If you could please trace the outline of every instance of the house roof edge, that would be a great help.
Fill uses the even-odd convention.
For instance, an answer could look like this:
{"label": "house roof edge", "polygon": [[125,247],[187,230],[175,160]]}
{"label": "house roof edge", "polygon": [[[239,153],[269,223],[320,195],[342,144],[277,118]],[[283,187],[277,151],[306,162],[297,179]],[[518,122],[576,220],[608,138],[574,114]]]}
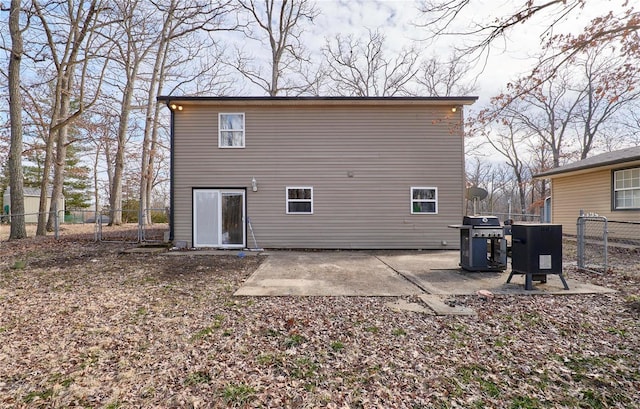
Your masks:
{"label": "house roof edge", "polygon": [[603,167],[640,161],[640,146],[637,146],[619,150],[618,151],[608,152],[585,159],[566,165],[533,175],[533,178],[548,178],[554,176]]}
{"label": "house roof edge", "polygon": [[478,100],[479,96],[461,96],[429,97],[425,96],[415,97],[406,96],[398,97],[321,97],[315,96],[293,97],[246,96],[242,97],[228,96],[189,96],[163,95],[157,97],[157,101],[162,101],[168,103],[172,102],[195,103],[225,103],[258,104],[263,104],[267,105],[292,102],[313,104],[314,103],[327,103],[331,104],[354,103],[358,104],[365,103],[379,103],[420,104],[427,104],[438,105],[447,104],[470,105]]}

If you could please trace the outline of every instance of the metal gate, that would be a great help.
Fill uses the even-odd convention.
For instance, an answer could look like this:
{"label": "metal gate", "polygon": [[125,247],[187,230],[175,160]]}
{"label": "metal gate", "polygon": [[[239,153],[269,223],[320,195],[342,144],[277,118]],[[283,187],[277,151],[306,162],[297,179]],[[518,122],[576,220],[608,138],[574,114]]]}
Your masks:
{"label": "metal gate", "polygon": [[142,212],[135,210],[123,210],[122,213],[124,223],[118,226],[110,226],[109,212],[104,212],[96,216],[95,235],[95,241],[106,242],[141,243],[161,243],[166,242],[169,229],[168,224],[165,220],[159,221],[151,224],[145,223],[146,219],[145,215],[150,214],[153,221],[153,214],[159,214],[168,213],[166,209],[146,209]]}
{"label": "metal gate", "polygon": [[577,220],[577,265],[579,270],[594,272],[602,275],[608,271],[608,222],[606,217],[595,215],[581,215]]}

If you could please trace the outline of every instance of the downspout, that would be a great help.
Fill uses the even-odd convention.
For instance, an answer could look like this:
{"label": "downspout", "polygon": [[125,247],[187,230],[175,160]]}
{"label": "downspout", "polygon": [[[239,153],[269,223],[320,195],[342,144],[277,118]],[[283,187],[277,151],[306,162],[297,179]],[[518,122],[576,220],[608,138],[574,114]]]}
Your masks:
{"label": "downspout", "polygon": [[174,189],[174,149],[175,141],[174,143],[175,123],[175,114],[173,109],[171,109],[171,104],[169,100],[166,100],[166,104],[171,113],[170,116],[170,187],[169,220],[169,241],[173,242],[175,237],[174,232],[175,228],[174,227]]}

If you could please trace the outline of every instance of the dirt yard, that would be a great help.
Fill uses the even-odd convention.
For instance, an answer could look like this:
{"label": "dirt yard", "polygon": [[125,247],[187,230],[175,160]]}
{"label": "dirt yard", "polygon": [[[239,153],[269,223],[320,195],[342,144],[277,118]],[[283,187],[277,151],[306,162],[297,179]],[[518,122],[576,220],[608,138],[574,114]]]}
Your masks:
{"label": "dirt yard", "polygon": [[[59,242],[50,237],[0,243],[0,407],[93,407],[114,408],[153,407],[270,407],[545,408],[549,407],[620,408],[638,407],[640,400],[640,254],[629,254],[629,270],[600,276],[568,271],[569,277],[615,288],[615,295],[507,296],[484,301],[476,297],[456,297],[455,302],[477,309],[478,317],[439,317],[418,313],[390,311],[384,304],[395,299],[369,297],[281,298],[238,298],[231,295],[257,267],[263,257],[203,256],[193,252],[183,256],[123,253],[130,245],[115,243],[93,243],[93,235],[67,231]],[[570,256],[573,246],[568,242],[563,252]]]}

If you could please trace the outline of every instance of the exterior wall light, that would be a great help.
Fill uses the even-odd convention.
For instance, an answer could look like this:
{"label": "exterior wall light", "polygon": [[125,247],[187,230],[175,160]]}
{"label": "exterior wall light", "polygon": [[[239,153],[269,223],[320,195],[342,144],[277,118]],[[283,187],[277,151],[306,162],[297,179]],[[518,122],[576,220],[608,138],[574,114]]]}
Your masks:
{"label": "exterior wall light", "polygon": [[455,113],[457,111],[457,107],[452,107],[451,110],[451,112]]}
{"label": "exterior wall light", "polygon": [[258,191],[257,181],[255,177],[253,177],[251,181],[251,185],[253,193]]}
{"label": "exterior wall light", "polygon": [[170,108],[174,111],[176,110],[181,111],[183,110],[183,106],[182,105],[178,105],[174,103],[170,105]]}

